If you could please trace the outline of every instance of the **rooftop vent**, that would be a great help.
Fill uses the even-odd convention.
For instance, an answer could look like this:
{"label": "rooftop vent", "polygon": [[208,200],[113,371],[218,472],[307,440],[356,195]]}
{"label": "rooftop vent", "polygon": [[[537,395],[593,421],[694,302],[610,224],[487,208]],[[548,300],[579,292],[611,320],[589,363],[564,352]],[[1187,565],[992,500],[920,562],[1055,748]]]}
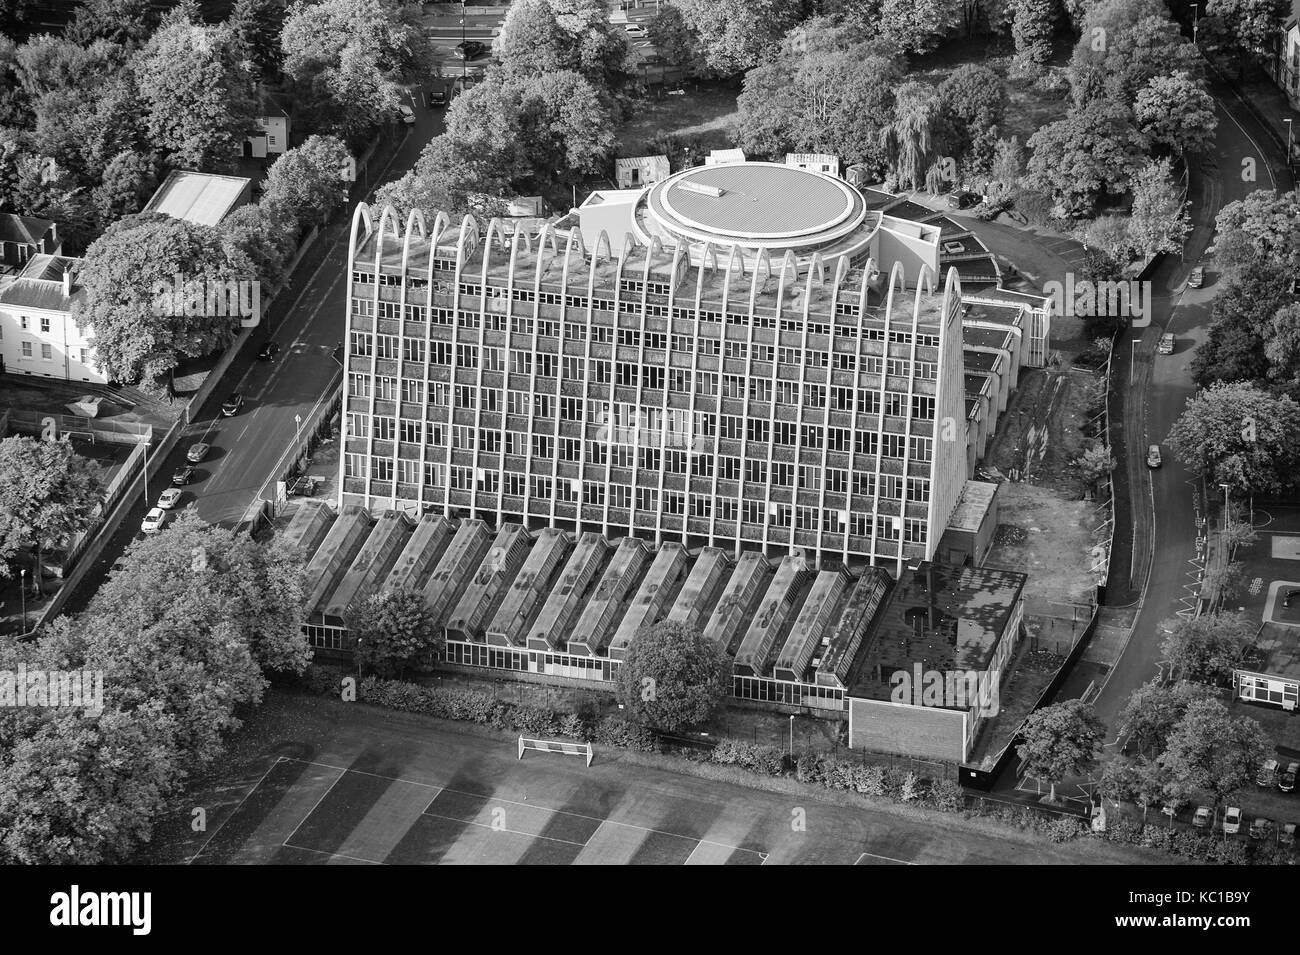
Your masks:
{"label": "rooftop vent", "polygon": [[714,198],[721,198],[724,193],[724,189],[687,180],[678,183],[678,187],[686,191]]}

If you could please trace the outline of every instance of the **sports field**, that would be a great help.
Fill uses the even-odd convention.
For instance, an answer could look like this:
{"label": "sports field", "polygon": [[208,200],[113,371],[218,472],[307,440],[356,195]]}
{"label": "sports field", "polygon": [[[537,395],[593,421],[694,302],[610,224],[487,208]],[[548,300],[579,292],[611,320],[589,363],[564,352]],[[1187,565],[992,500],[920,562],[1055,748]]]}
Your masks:
{"label": "sports field", "polygon": [[[634,764],[623,753],[598,747],[591,768],[581,757],[529,751],[520,761],[514,741],[463,731],[451,724],[348,704],[274,694],[254,722],[272,724],[274,750],[245,760],[237,749],[228,765],[244,767],[190,794],[186,806],[157,834],[150,861],[204,864],[697,864],[758,865],[769,863],[878,864],[1150,862],[1140,852],[1091,841],[1056,846],[1016,832],[989,830],[953,817],[918,818],[898,812],[820,802],[813,791],[790,796]],[[200,832],[190,831],[198,808],[206,821]],[[268,733],[250,736],[265,743]]]}

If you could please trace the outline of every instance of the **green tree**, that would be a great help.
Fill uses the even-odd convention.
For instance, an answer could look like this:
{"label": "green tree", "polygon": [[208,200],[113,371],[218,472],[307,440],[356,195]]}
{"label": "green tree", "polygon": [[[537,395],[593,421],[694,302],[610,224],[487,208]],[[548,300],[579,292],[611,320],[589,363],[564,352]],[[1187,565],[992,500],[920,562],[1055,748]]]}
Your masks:
{"label": "green tree", "polygon": [[939,86],[938,93],[940,104],[955,134],[951,147],[955,153],[971,152],[977,165],[986,169],[991,167],[996,152],[998,126],[1002,122],[1007,98],[1002,78],[990,68],[976,64],[966,64],[949,74]]}
{"label": "green tree", "polygon": [[13,577],[17,556],[27,548],[34,548],[36,560],[32,573],[36,580],[40,579],[40,558],[43,550],[63,545],[73,536],[89,526],[99,506],[102,483],[100,469],[94,462],[79,456],[68,440],[42,441],[23,436],[11,436],[0,441],[0,576]]}
{"label": "green tree", "polygon": [[1052,37],[1055,31],[1058,8],[1058,0],[1008,0],[1008,5],[1012,12],[1012,35],[1015,45],[1017,64],[1023,68],[1038,68],[1049,61],[1052,51]]}
{"label": "green tree", "polygon": [[1215,299],[1211,309],[1211,322],[1208,336],[1197,348],[1190,369],[1194,380],[1203,387],[1219,381],[1252,381],[1262,383],[1269,378],[1270,364],[1265,345],[1266,335],[1272,335],[1272,319],[1285,307],[1294,303],[1288,270],[1275,261],[1262,257],[1231,274],[1226,286]]}
{"label": "green tree", "polygon": [[232,264],[245,263],[238,266],[257,278],[263,288],[269,291],[276,288],[284,276],[286,267],[294,251],[299,227],[296,219],[279,218],[258,204],[247,204],[235,210],[224,218],[217,228],[226,257]]}
{"label": "green tree", "polygon": [[135,81],[145,106],[145,124],[151,141],[173,165],[206,170],[228,169],[239,155],[244,138],[253,131],[252,80],[239,57],[239,50],[233,30],[225,26],[207,27],[184,17],[183,7],[172,13],[153,36],[134,62]]}
{"label": "green tree", "polygon": [[1131,694],[1120,713],[1121,735],[1127,737],[1127,748],[1135,748],[1142,757],[1153,760],[1163,752],[1170,736],[1192,702],[1210,697],[1212,691],[1203,685],[1181,682],[1170,685],[1153,681],[1141,686]]}
{"label": "green tree", "polygon": [[1086,248],[1100,251],[1112,261],[1127,262],[1134,251],[1134,241],[1130,233],[1130,219],[1124,215],[1109,214],[1087,222],[1082,229],[1082,239]]}
{"label": "green tree", "polygon": [[486,219],[505,213],[507,197],[513,193],[509,182],[492,162],[466,145],[459,144],[445,133],[433,139],[426,145],[414,167],[401,177],[382,186],[376,191],[376,207],[393,206],[403,222],[412,209],[421,209],[430,228],[438,213],[443,211],[458,224],[461,216],[471,212]]}
{"label": "green tree", "polygon": [[1214,383],[1188,400],[1185,409],[1169,433],[1167,443],[1187,468],[1213,485],[1228,483],[1235,493],[1272,493],[1291,485],[1300,463],[1300,450],[1293,437],[1300,432],[1300,405],[1286,396],[1275,397],[1248,382]]}
{"label": "green tree", "polygon": [[149,0],[88,0],[83,4],[78,5],[73,21],[64,31],[64,35],[69,41],[84,46],[98,39],[103,39],[122,44],[144,41],[152,32],[157,21],[157,17]]}
{"label": "green tree", "polygon": [[270,168],[260,204],[267,215],[281,222],[295,222],[302,226],[322,226],[334,211],[346,201],[348,193],[346,182],[343,177],[343,168],[350,155],[344,143],[335,137],[313,135],[300,146],[289,149],[279,157]]}
{"label": "green tree", "polygon": [[140,212],[157,185],[157,167],[153,156],[130,150],[124,150],[111,159],[103,174],[101,183],[92,191],[92,201],[102,229],[121,218]]}
{"label": "green tree", "polygon": [[677,0],[674,4],[699,40],[704,59],[709,69],[720,76],[732,76],[754,67],[776,48],[778,42],[800,21],[801,5],[781,0]]}
{"label": "green tree", "polygon": [[1201,57],[1195,47],[1182,36],[1160,2],[1120,0],[1100,5],[1092,10],[1072,56],[1069,75],[1075,104],[1082,106],[1100,97],[1119,107],[1131,108],[1140,90],[1152,79],[1182,72],[1199,83],[1203,70]]}
{"label": "green tree", "polygon": [[215,229],[157,214],[144,214],[120,219],[89,247],[76,279],[86,295],[74,305],[73,317],[81,329],[92,334],[99,366],[115,381],[150,381],[174,368],[183,358],[207,355],[233,341],[239,326],[239,315],[208,316],[206,307],[186,308],[183,302],[173,302],[170,293],[178,276],[182,282],[217,283],[251,278],[235,271]]}
{"label": "green tree", "polygon": [[1275,263],[1293,272],[1300,270],[1300,194],[1293,191],[1278,192],[1270,189],[1257,189],[1242,199],[1227,203],[1216,215],[1215,242],[1211,249],[1217,266],[1230,278],[1240,273],[1248,266],[1262,261]]}
{"label": "green tree", "polygon": [[1167,619],[1161,626],[1168,633],[1161,645],[1162,657],[1171,679],[1222,686],[1229,677],[1242,652],[1252,641],[1257,628],[1244,614],[1234,613],[1206,614],[1194,619]]}
{"label": "green tree", "polygon": [[955,33],[962,20],[962,5],[960,0],[883,0],[876,26],[880,36],[908,55],[925,54],[933,51],[947,38]]}
{"label": "green tree", "polygon": [[1284,390],[1293,398],[1300,398],[1300,304],[1292,303],[1278,309],[1262,331],[1265,357],[1268,363],[1267,377],[1275,386]]}
{"label": "green tree", "polygon": [[1187,791],[1207,792],[1213,795],[1215,810],[1229,797],[1250,783],[1272,746],[1257,722],[1245,717],[1232,718],[1225,706],[1216,699],[1201,699],[1192,702],[1171,734],[1165,751],[1158,760],[1170,772],[1171,778]]}
{"label": "green tree", "polygon": [[264,79],[272,79],[278,75],[282,57],[280,34],[286,15],[286,6],[279,0],[235,0],[227,21],[234,33],[243,57],[252,63],[258,76]]}
{"label": "green tree", "polygon": [[418,25],[415,11],[388,0],[321,0],[312,4],[298,0],[290,7],[280,32],[283,74],[291,80],[296,101],[321,131],[338,135],[354,148],[362,146],[377,127],[396,118],[402,95],[401,81],[424,77],[433,61],[431,50]]}
{"label": "green tree", "polygon": [[310,648],[300,627],[305,616],[304,555],[275,541],[266,545],[234,531],[204,523],[192,509],[186,509],[169,525],[166,532],[131,543],[123,557],[123,567],[100,587],[88,608],[91,614],[144,626],[175,617],[177,605],[194,598],[208,616],[195,615],[196,624],[212,627],[225,624],[227,634],[244,649],[263,673],[300,673],[310,658]]}
{"label": "green tree", "polygon": [[708,69],[701,50],[699,38],[691,29],[677,6],[667,3],[645,25],[647,38],[667,65],[682,69],[689,75],[700,77],[708,76]]}
{"label": "green tree", "polygon": [[1165,793],[1170,777],[1169,771],[1152,759],[1118,756],[1105,764],[1098,787],[1100,796],[1114,803],[1133,802],[1142,809],[1144,820],[1150,807],[1160,802]]}
{"label": "green tree", "polygon": [[1190,151],[1204,150],[1213,143],[1217,119],[1214,101],[1201,82],[1195,80],[1184,70],[1169,75],[1153,77],[1137,94],[1133,108],[1139,130],[1154,143],[1164,146],[1175,155],[1181,156]]}
{"label": "green tree", "polygon": [[578,73],[600,91],[616,88],[626,79],[629,50],[626,37],[622,30],[609,22],[608,4],[600,0],[516,0],[509,6],[499,34],[493,45],[496,57],[502,68],[510,73],[530,77],[541,77],[558,72]]}
{"label": "green tree", "polygon": [[1137,171],[1132,180],[1133,203],[1128,231],[1131,241],[1141,255],[1180,252],[1192,228],[1187,202],[1181,196],[1173,178],[1172,165],[1168,158],[1148,162]]}
{"label": "green tree", "polygon": [[1050,782],[1049,802],[1056,802],[1056,785],[1069,774],[1084,774],[1095,765],[1101,755],[1104,728],[1090,705],[1080,700],[1068,700],[1036,711],[1026,718],[1020,733],[1017,755],[1024,761],[1026,774]]}
{"label": "green tree", "polygon": [[414,590],[390,590],[372,595],[352,612],[358,622],[353,629],[356,659],[360,667],[384,677],[402,677],[409,669],[420,670],[432,668],[443,648],[443,636],[421,592]]}
{"label": "green tree", "polygon": [[1109,449],[1103,445],[1098,445],[1084,451],[1073,463],[1076,470],[1085,484],[1090,486],[1095,484],[1111,473],[1116,466],[1114,458]]}
{"label": "green tree", "polygon": [[664,621],[640,630],[630,645],[618,676],[617,698],[634,720],[668,732],[705,722],[729,692],[730,662],[723,650],[695,629],[675,622]]}
{"label": "green tree", "polygon": [[892,120],[881,129],[880,140],[885,151],[891,172],[900,188],[918,189],[924,185],[927,171],[941,154],[943,146],[940,140],[943,128],[940,101],[934,88],[916,81],[907,81],[897,89]]}
{"label": "green tree", "polygon": [[782,159],[788,151],[812,151],[833,153],[847,163],[863,162],[879,169],[885,157],[880,142],[882,120],[893,108],[894,90],[904,75],[899,60],[879,54],[871,44],[839,45],[834,35],[816,28],[809,31],[801,50],[788,46],[776,59],[750,69],[744,79],[742,92],[738,98],[734,132],[737,143],[749,155]]}
{"label": "green tree", "polygon": [[1272,55],[1273,46],[1290,11],[1290,5],[1284,0],[1209,0],[1205,13],[1225,24],[1228,41],[1242,63],[1252,56]]}
{"label": "green tree", "polygon": [[1050,192],[1067,215],[1085,217],[1091,215],[1101,197],[1106,194],[1118,196],[1127,191],[1131,177],[1141,167],[1146,147],[1145,139],[1132,123],[1129,109],[1102,101],[1094,101],[1085,107],[1070,110],[1065,119],[1045,125],[1032,135],[1027,145],[1034,152],[1028,164],[1027,184]]}

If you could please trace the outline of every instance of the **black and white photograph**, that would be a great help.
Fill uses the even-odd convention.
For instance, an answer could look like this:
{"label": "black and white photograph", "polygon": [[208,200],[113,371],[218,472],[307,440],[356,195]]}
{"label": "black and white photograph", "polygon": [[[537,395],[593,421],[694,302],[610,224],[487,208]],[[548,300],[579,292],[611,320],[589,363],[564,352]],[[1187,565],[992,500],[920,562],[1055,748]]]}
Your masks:
{"label": "black and white photograph", "polygon": [[941,923],[991,866],[986,894],[1079,898],[1079,926],[1108,940],[1179,928],[1220,944],[1287,929],[1287,867],[1300,861],[1300,128],[1299,0],[0,0],[0,878],[38,893],[12,910],[33,926],[162,939],[164,919],[196,938],[167,891],[239,891],[262,916],[341,894],[358,924],[379,927],[387,877],[318,872],[285,887],[265,866],[897,866],[866,910],[914,907]]}

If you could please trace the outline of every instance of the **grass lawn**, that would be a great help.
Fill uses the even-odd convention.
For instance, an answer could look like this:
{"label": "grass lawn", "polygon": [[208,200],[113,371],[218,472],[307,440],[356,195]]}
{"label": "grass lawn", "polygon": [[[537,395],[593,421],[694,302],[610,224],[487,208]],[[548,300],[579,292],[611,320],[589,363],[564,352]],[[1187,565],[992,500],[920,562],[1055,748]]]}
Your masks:
{"label": "grass lawn", "polygon": [[698,137],[703,149],[729,148],[734,145],[731,128],[736,112],[736,100],[740,90],[737,84],[717,83],[688,85],[683,96],[652,95],[637,101],[630,110],[629,118],[618,131],[619,154],[623,156],[646,155],[648,141],[658,133],[672,133],[682,137]]}

